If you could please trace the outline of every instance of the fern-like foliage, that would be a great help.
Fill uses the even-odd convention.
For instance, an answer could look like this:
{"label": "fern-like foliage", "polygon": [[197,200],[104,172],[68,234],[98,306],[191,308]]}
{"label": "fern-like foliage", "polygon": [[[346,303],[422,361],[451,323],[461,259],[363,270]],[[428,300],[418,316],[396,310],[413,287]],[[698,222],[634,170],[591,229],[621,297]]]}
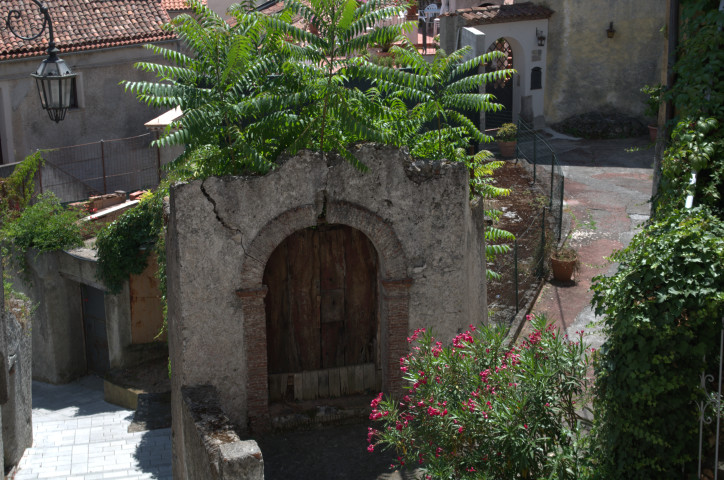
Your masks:
{"label": "fern-like foliage", "polygon": [[[397,129],[402,132],[407,132],[405,141],[414,155],[434,159],[455,159],[456,149],[467,145],[471,139],[477,143],[489,142],[491,138],[482,133],[479,129],[463,112],[500,111],[503,105],[495,103],[493,95],[478,92],[484,84],[512,76],[516,72],[512,69],[481,73],[477,72],[485,63],[504,54],[496,51],[465,60],[473,50],[467,46],[448,55],[442,50],[438,50],[431,62],[411,45],[406,38],[399,37],[400,44],[390,48],[399,63],[409,66],[401,70],[377,65],[365,60],[357,61],[352,72],[358,75],[376,79],[380,91],[388,95],[397,96],[412,105],[407,128]],[[409,119],[414,120],[414,128],[409,130]]]}
{"label": "fern-like foliage", "polygon": [[[286,10],[280,15],[269,19],[268,28],[282,37],[283,53],[289,57],[284,66],[284,74],[305,80],[306,92],[311,92],[313,98],[290,98],[287,107],[300,116],[293,126],[295,141],[289,145],[291,153],[300,148],[312,148],[324,152],[335,150],[359,168],[364,168],[348,151],[347,146],[358,141],[394,143],[393,129],[387,128],[392,114],[377,90],[365,92],[349,87],[349,67],[354,64],[354,58],[366,52],[369,46],[391,41],[406,29],[412,29],[412,24],[381,25],[387,20],[404,13],[407,7],[377,0],[359,4],[356,0],[291,0],[286,3]],[[300,17],[309,30],[291,21]]]}
{"label": "fern-like foliage", "polygon": [[[494,171],[503,166],[504,161],[495,161],[491,152],[487,151],[482,151],[468,158],[467,165],[471,173],[470,186],[471,196],[480,196],[484,202],[488,199],[511,195],[511,189],[498,187],[492,184],[492,178]],[[498,255],[510,252],[510,245],[499,242],[515,240],[515,236],[510,232],[493,226],[485,226],[485,249],[486,261],[491,262]],[[484,204],[484,214],[496,223],[502,214],[501,210],[486,209]],[[499,274],[486,268],[487,279],[492,280],[497,280],[501,278]]]}
{"label": "fern-like foliage", "polygon": [[259,96],[275,87],[270,77],[280,73],[279,65],[283,63],[279,50],[275,48],[275,37],[266,35],[265,18],[249,5],[238,5],[229,11],[236,21],[229,23],[197,0],[189,0],[195,15],[179,15],[167,27],[176,33],[188,54],[152,45],[146,46],[165,59],[166,64],[142,62],[135,65],[139,69],[156,74],[159,82],[122,82],[126,90],[136,94],[140,100],[154,107],[180,108],[184,115],[168,127],[163,136],[156,141],[157,146],[185,145],[186,151],[171,164],[170,168],[183,170],[190,178],[248,172],[264,172],[271,168],[279,148],[267,136],[259,134],[259,129],[244,128],[261,121],[260,126],[269,125],[269,117],[278,118],[274,102],[261,102]]}

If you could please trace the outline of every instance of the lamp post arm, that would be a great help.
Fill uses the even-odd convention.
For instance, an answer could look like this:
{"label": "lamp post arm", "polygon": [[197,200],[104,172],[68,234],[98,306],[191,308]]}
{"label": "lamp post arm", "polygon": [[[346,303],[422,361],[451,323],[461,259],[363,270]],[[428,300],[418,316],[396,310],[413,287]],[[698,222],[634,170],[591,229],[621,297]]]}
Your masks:
{"label": "lamp post arm", "polygon": [[39,32],[35,35],[26,37],[18,33],[12,26],[12,19],[20,19],[23,14],[19,11],[14,9],[9,11],[6,21],[6,26],[11,33],[22,40],[29,41],[36,39],[42,35],[47,27],[49,35],[49,43],[47,52],[53,57],[57,56],[57,51],[54,39],[52,22],[47,5],[46,5],[38,0],[32,0],[39,8],[40,12],[43,16],[43,23]]}

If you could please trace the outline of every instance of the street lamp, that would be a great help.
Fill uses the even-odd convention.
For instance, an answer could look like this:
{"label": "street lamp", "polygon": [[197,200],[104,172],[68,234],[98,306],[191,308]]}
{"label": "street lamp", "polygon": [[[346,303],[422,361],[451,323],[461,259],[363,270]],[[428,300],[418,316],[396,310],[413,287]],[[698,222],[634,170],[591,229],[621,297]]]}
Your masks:
{"label": "street lamp", "polygon": [[42,108],[47,110],[49,117],[57,123],[64,119],[67,110],[71,103],[71,93],[73,80],[76,76],[61,58],[57,56],[58,51],[54,41],[52,22],[46,5],[37,0],[32,0],[39,8],[44,18],[42,28],[35,36],[25,37],[16,32],[11,25],[11,18],[21,19],[21,11],[11,9],[6,20],[6,26],[11,33],[22,40],[31,41],[42,35],[47,25],[49,34],[48,56],[31,76],[35,78],[41,102]]}

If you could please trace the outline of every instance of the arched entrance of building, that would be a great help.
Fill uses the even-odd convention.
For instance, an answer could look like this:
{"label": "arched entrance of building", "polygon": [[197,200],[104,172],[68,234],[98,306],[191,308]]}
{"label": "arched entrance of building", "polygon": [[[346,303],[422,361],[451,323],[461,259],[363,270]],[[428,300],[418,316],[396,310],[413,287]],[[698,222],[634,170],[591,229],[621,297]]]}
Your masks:
{"label": "arched entrance of building", "polygon": [[379,390],[381,386],[380,364],[378,255],[371,241],[360,230],[341,224],[324,224],[296,231],[281,242],[270,256],[264,269],[263,284],[269,288],[265,300],[269,402],[333,398]]}
{"label": "arched entrance of building", "polygon": [[[501,104],[504,108],[498,112],[487,112],[485,116],[485,128],[486,130],[499,128],[503,123],[513,122],[513,109],[514,105],[513,100],[513,77],[506,79],[502,78],[486,85],[486,93],[493,94],[496,98],[495,102]],[[486,72],[490,72],[505,69],[510,69],[514,68],[513,55],[513,50],[509,42],[504,38],[500,38],[491,44],[486,53],[498,50],[504,53],[504,57],[495,59],[487,63],[485,67]]]}

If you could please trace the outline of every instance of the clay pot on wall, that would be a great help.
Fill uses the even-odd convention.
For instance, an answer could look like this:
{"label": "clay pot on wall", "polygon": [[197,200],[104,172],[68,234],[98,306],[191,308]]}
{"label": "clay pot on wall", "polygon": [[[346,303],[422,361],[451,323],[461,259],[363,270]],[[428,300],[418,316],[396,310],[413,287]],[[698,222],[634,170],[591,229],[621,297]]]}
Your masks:
{"label": "clay pot on wall", "polygon": [[495,137],[501,155],[505,158],[512,158],[515,154],[517,139],[517,126],[512,123],[504,123],[497,131]]}
{"label": "clay pot on wall", "polygon": [[658,127],[655,125],[648,125],[650,140],[652,142],[656,142],[658,133]]}
{"label": "clay pot on wall", "polygon": [[554,279],[561,282],[570,282],[572,279],[574,274],[579,270],[580,264],[577,253],[575,250],[569,247],[565,247],[555,252],[551,255],[551,267]]}
{"label": "clay pot on wall", "polygon": [[517,141],[497,141],[497,143],[501,156],[505,158],[511,158],[515,156]]}

